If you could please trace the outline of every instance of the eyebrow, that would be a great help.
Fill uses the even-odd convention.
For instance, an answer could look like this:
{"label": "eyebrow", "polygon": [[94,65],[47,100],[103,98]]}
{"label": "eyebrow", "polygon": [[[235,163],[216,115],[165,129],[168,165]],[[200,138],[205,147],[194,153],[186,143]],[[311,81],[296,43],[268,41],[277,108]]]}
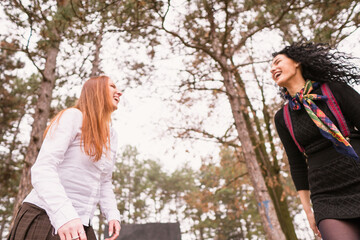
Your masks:
{"label": "eyebrow", "polygon": [[277,56],[273,59],[272,64],[273,64],[277,61],[278,61],[280,57],[278,56]]}

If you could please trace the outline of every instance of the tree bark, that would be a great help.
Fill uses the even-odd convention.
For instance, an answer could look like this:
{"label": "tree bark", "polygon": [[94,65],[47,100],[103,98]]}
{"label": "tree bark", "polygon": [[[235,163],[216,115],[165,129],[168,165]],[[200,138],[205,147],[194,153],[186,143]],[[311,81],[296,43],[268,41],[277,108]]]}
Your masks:
{"label": "tree bark", "polygon": [[94,60],[92,62],[92,67],[91,74],[90,76],[92,77],[100,75],[102,72],[100,69],[100,52],[102,47],[102,43],[103,35],[104,24],[102,24],[101,28],[98,35],[97,36],[95,42]]}
{"label": "tree bark", "polygon": [[237,93],[236,87],[234,84],[233,75],[231,71],[231,67],[227,65],[226,57],[222,57],[220,61],[222,68],[221,73],[224,79],[224,85],[226,89],[231,107],[232,112],[235,122],[236,128],[241,145],[241,151],[244,156],[250,179],[254,188],[255,198],[258,204],[258,208],[263,224],[267,239],[272,240],[286,240],[285,236],[281,229],[280,225],[273,203],[271,199],[260,168],[258,164],[254,148],[246,124],[243,114],[247,113],[246,105]]}
{"label": "tree bark", "polygon": [[[201,46],[196,44],[194,45],[188,42],[177,33],[167,30],[164,26],[165,17],[162,18],[163,22],[162,29],[173,36],[177,38],[187,47],[202,51],[217,62],[221,69],[221,74],[223,78],[223,82],[226,90],[234,119],[237,132],[248,171],[250,179],[254,188],[255,201],[256,199],[258,206],[259,214],[263,223],[265,233],[268,240],[286,240],[285,236],[282,230],[272,201],[259,165],[257,161],[256,151],[255,153],[256,144],[253,145],[245,117],[250,113],[247,110],[246,100],[241,98],[241,97],[238,93],[238,88],[232,71],[233,67],[228,62],[232,59],[222,50],[228,48],[221,43],[225,43],[217,36],[214,30],[210,31],[210,35],[212,36],[211,47]],[[213,23],[211,10],[209,13],[210,23]]]}
{"label": "tree bark", "polygon": [[[285,235],[287,240],[295,240],[297,238],[288,207],[287,201],[284,195],[284,190],[281,183],[280,172],[280,168],[276,158],[276,154],[273,155],[273,162],[271,162],[269,155],[266,151],[265,143],[266,141],[263,132],[261,128],[259,119],[258,119],[251,103],[245,90],[245,86],[238,72],[235,72],[234,76],[237,84],[237,93],[240,99],[244,99],[244,106],[248,107],[253,114],[253,122],[246,111],[245,114],[243,114],[252,144],[253,144],[257,160],[259,165],[271,198],[273,202],[281,227]],[[269,118],[269,114],[266,110],[266,105],[264,102],[263,110],[265,121],[268,128],[270,127],[268,122],[266,122],[266,117]],[[270,139],[267,142],[273,145],[271,133],[269,130],[268,134]],[[254,121],[256,126],[257,132],[253,129]]]}
{"label": "tree bark", "polygon": [[[34,115],[33,116],[34,121],[32,125],[32,128],[29,145],[28,145],[24,162],[24,166],[22,170],[22,175],[20,180],[19,189],[14,206],[13,216],[13,220],[10,227],[12,227],[15,218],[21,204],[25,197],[30,191],[32,189],[30,171],[31,167],[36,159],[42,143],[43,137],[43,133],[46,127],[47,122],[50,114],[50,106],[52,98],[52,92],[55,85],[56,75],[55,76],[56,63],[56,59],[59,52],[59,41],[54,41],[53,44],[48,47],[45,65],[43,72],[43,76],[42,81],[40,85],[38,98]],[[57,30],[53,30],[52,33],[58,35]]]}
{"label": "tree bark", "polygon": [[104,233],[104,218],[101,211],[100,212],[98,217],[99,217],[98,233],[98,239],[102,239],[102,237]]}
{"label": "tree bark", "polygon": [[7,221],[5,217],[3,217],[0,224],[0,237],[3,238],[3,234],[5,226],[5,225]]}

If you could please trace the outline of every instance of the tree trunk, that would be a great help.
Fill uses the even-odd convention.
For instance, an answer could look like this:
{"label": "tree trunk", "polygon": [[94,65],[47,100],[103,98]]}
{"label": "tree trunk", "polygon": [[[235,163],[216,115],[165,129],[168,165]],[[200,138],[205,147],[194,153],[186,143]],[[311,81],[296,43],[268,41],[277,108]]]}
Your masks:
{"label": "tree trunk", "polygon": [[7,220],[5,216],[4,215],[1,221],[0,228],[0,237],[4,239],[6,237],[4,236],[3,238],[3,234],[6,222],[7,222]]}
{"label": "tree trunk", "polygon": [[97,36],[95,42],[95,46],[94,59],[92,62],[92,67],[91,74],[90,76],[92,77],[100,75],[102,72],[100,69],[100,53],[102,45],[103,33],[104,24],[102,24],[101,28],[98,35]]}
{"label": "tree trunk", "polygon": [[271,199],[266,185],[260,168],[258,164],[253,144],[250,137],[251,137],[247,129],[246,122],[243,114],[247,114],[246,103],[241,101],[239,97],[233,80],[233,76],[230,65],[227,68],[227,62],[224,56],[221,60],[222,71],[221,73],[224,79],[224,84],[227,92],[240,142],[241,142],[241,151],[244,156],[250,179],[254,188],[255,198],[258,204],[259,211],[263,224],[267,239],[272,240],[286,240],[285,236],[281,229],[273,203]]}
{"label": "tree trunk", "polygon": [[[25,197],[30,191],[32,189],[30,171],[31,167],[36,159],[42,143],[43,137],[43,133],[46,127],[47,122],[50,114],[50,106],[52,98],[52,92],[55,85],[55,78],[56,60],[59,50],[59,41],[53,43],[53,45],[49,46],[47,51],[47,55],[45,65],[43,72],[43,78],[40,86],[38,98],[34,115],[33,116],[34,121],[32,125],[32,129],[31,133],[30,142],[27,148],[26,154],[24,162],[24,166],[22,170],[22,175],[20,181],[18,194],[16,200],[14,207],[13,214],[13,220],[11,224],[11,227],[21,204]],[[52,33],[58,35],[55,29]]]}
{"label": "tree trunk", "polygon": [[[287,240],[296,240],[297,238],[294,227],[292,218],[291,218],[286,198],[283,196],[284,192],[280,179],[280,169],[276,157],[276,153],[273,157],[274,163],[271,162],[269,155],[266,151],[265,143],[266,141],[261,128],[259,119],[258,119],[246,92],[245,87],[238,72],[234,74],[238,87],[237,92],[240,99],[245,99],[244,106],[249,107],[253,114],[254,121],[251,120],[247,112],[243,114],[246,124],[255,152],[257,160],[260,165],[265,182],[272,200],[282,229],[285,235]],[[269,113],[265,110],[267,106],[264,103],[264,118],[268,117]],[[270,130],[269,133],[270,138],[268,142],[273,146]],[[256,128],[258,132],[254,131],[253,122],[255,122]],[[267,122],[267,127],[269,127],[269,123]]]}
{"label": "tree trunk", "polygon": [[102,237],[104,233],[104,218],[100,210],[99,218],[99,222],[98,235],[98,239],[103,239]]}

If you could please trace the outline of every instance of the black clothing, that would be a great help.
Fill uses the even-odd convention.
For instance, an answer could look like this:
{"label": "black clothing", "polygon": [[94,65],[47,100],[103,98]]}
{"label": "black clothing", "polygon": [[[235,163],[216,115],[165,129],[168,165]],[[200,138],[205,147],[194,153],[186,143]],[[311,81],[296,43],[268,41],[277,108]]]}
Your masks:
{"label": "black clothing", "polygon": [[[295,136],[300,145],[304,147],[307,158],[300,152],[293,140],[285,124],[282,108],[275,114],[275,121],[277,130],[288,157],[292,177],[297,190],[310,190],[316,222],[326,218],[337,218],[342,219],[360,217],[360,164],[353,159],[337,152],[330,141],[322,136],[318,128],[309,116],[303,107],[299,110],[290,112],[293,127]],[[339,105],[344,116],[350,131],[350,143],[360,157],[360,133],[355,129],[360,129],[360,95],[352,88],[346,84],[338,83],[328,83],[331,90]],[[319,101],[315,100],[316,105],[328,116],[335,125],[339,128],[338,123],[328,107],[325,101]],[[312,91],[317,94],[322,94],[320,88]]]}
{"label": "black clothing", "polygon": [[322,240],[359,240],[360,238],[360,220],[358,217],[357,219],[341,220],[331,219],[327,219],[323,221],[319,224],[319,229],[321,233]]}

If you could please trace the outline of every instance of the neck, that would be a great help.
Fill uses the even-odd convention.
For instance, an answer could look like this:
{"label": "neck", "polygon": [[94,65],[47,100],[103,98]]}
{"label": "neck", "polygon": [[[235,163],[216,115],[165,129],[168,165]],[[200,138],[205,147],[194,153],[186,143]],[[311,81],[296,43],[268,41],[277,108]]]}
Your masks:
{"label": "neck", "polygon": [[301,77],[293,79],[289,85],[285,87],[291,96],[294,96],[298,91],[299,93],[301,89],[304,88],[305,82],[306,82],[302,76]]}

